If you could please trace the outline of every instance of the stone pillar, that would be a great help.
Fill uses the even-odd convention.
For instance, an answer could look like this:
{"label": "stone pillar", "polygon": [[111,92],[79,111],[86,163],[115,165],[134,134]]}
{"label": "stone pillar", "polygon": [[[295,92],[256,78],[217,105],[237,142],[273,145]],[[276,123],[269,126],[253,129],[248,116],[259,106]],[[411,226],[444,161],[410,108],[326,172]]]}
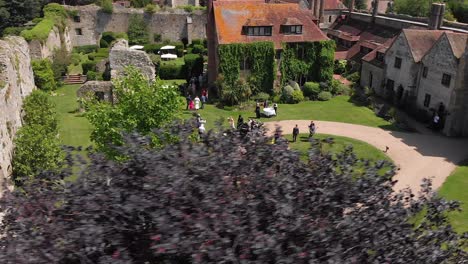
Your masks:
{"label": "stone pillar", "polygon": [[319,25],[324,22],[324,1],[326,0],[320,0],[319,16]]}
{"label": "stone pillar", "polygon": [[316,18],[319,19],[319,11],[320,1],[322,0],[310,0],[314,2],[313,6],[314,10],[313,13]]}
{"label": "stone pillar", "polygon": [[441,28],[443,23],[443,19],[445,10],[445,4],[441,3],[432,3],[431,10],[428,23],[428,29],[431,30],[437,30]]}
{"label": "stone pillar", "polygon": [[187,25],[186,29],[187,27],[187,40],[188,44],[191,44],[192,42],[192,36],[193,28],[192,17],[188,16],[187,15],[186,21]]}
{"label": "stone pillar", "polygon": [[350,2],[349,9],[349,13],[353,12],[354,11],[355,1],[356,0],[351,0]]}
{"label": "stone pillar", "polygon": [[372,17],[372,21],[374,24],[375,20],[375,19],[378,13],[379,4],[379,0],[374,0],[372,6],[373,4]]}

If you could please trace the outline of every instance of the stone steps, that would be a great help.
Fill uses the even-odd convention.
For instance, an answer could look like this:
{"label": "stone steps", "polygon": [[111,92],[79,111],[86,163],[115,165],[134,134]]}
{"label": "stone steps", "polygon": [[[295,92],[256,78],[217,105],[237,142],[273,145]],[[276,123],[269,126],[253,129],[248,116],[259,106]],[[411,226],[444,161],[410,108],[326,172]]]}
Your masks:
{"label": "stone steps", "polygon": [[63,78],[63,82],[66,84],[82,84],[86,82],[87,80],[86,76],[82,75],[68,75]]}

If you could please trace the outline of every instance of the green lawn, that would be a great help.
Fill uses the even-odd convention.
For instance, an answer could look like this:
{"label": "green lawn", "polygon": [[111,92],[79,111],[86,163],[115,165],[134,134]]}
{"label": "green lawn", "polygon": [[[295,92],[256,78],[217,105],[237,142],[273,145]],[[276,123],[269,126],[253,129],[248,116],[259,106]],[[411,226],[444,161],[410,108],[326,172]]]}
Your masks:
{"label": "green lawn", "polygon": [[442,186],[438,191],[440,195],[449,200],[456,200],[460,201],[462,212],[453,212],[449,214],[449,218],[455,230],[460,233],[468,232],[468,160],[459,166],[446,180]]}
{"label": "green lawn", "polygon": [[[347,146],[352,145],[354,152],[359,159],[371,161],[371,164],[383,160],[393,163],[393,161],[382,151],[367,143],[362,141],[340,136],[324,134],[315,134],[314,139],[322,140],[328,138],[333,138],[333,144],[330,144],[323,142],[322,147],[322,151],[326,153],[334,154],[342,152]],[[296,142],[292,142],[292,135],[285,135],[285,138],[290,141],[290,148],[299,151],[303,160],[307,160],[308,152],[311,145],[308,139],[308,134],[299,134]],[[365,172],[363,165],[360,163],[354,170],[356,176]],[[392,168],[388,165],[385,165],[377,172],[381,175],[383,175]]]}
{"label": "green lawn", "polygon": [[78,106],[76,92],[81,85],[67,85],[60,88],[50,96],[52,102],[56,104],[56,109],[59,126],[59,131],[61,143],[65,145],[78,146],[86,147],[91,145],[90,136],[91,130],[91,126],[86,118],[81,113],[77,112]]}
{"label": "green lawn", "polygon": [[[313,120],[332,121],[357,124],[373,127],[383,127],[389,129],[397,129],[389,122],[376,116],[373,111],[366,107],[356,105],[349,101],[350,96],[337,96],[328,101],[308,101],[297,104],[278,104],[278,116],[270,118],[261,118],[262,122],[282,120]],[[255,117],[254,106],[252,106],[246,110],[240,110],[230,107],[231,108],[220,109],[213,105],[206,105],[204,110],[198,110],[203,119],[207,119],[207,128],[214,128],[214,122],[220,118],[222,118],[227,126],[227,118],[232,115],[236,121],[239,114],[241,114],[247,122],[249,117]],[[187,118],[193,114],[193,111],[184,111],[183,115]]]}

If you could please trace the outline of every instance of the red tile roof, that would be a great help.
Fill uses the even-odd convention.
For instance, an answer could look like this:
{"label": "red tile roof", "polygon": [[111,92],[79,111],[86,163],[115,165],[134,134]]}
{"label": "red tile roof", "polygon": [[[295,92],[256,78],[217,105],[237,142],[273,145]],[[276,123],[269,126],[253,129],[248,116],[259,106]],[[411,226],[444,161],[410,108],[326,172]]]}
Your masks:
{"label": "red tile roof", "polygon": [[[335,9],[343,10],[348,8],[339,0],[325,0],[324,3],[324,10],[337,10]],[[312,0],[308,0],[310,1]]]}
{"label": "red tile roof", "polygon": [[[213,6],[216,30],[219,44],[241,43],[245,43],[261,41],[273,41],[276,49],[280,49],[283,42],[311,42],[325,40],[329,40],[326,36],[317,26],[314,22],[315,18],[309,10],[304,10],[300,9],[298,4],[268,4],[263,1],[249,0],[251,1],[240,0],[235,1],[225,0],[218,0],[213,2]],[[272,32],[272,36],[248,36],[242,34],[243,26],[249,25],[252,21],[256,21],[255,25],[260,27],[263,23],[266,26],[273,25]],[[287,35],[280,33],[280,26],[284,23],[286,19],[293,21],[300,22],[303,27],[301,35]]]}
{"label": "red tile roof", "polygon": [[459,59],[463,54],[468,47],[467,44],[468,38],[468,34],[463,34],[450,32],[446,32],[446,35],[448,39],[452,49],[452,51],[455,57]]}
{"label": "red tile roof", "polygon": [[403,33],[407,40],[412,55],[415,62],[419,62],[422,58],[432,47],[439,38],[444,32],[443,30],[411,29],[403,29]]}

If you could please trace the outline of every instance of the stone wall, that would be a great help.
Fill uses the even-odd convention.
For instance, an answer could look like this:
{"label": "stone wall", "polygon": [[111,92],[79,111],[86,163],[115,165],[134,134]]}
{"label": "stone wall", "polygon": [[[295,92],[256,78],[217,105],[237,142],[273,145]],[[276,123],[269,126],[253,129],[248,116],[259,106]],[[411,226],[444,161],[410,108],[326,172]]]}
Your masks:
{"label": "stone wall", "polygon": [[[400,34],[397,38],[393,44],[386,53],[385,58],[386,67],[385,72],[387,81],[389,79],[394,81],[394,92],[397,92],[400,86],[409,96],[415,96],[416,94],[417,77],[419,72],[420,67],[420,63],[415,63],[413,58],[409,47],[404,34]],[[396,69],[395,64],[396,57],[401,58],[401,67]]]}
{"label": "stone wall", "polygon": [[[168,39],[172,41],[178,41],[184,38],[191,39],[199,39],[206,38],[206,32],[205,28],[206,20],[206,12],[198,10],[192,13],[188,13],[180,9],[174,9],[170,11],[163,11],[153,14],[145,13],[143,9],[123,8],[115,9],[112,14],[102,13],[99,6],[92,5],[86,6],[66,6],[67,9],[79,11],[81,21],[77,22],[73,19],[69,19],[71,37],[73,46],[93,45],[98,44],[101,34],[106,31],[119,32],[127,32],[131,14],[137,14],[143,16],[150,32],[150,39],[154,39],[155,34],[160,34],[162,39]],[[188,21],[187,17],[191,17],[191,25],[188,27]]]}
{"label": "stone wall", "polygon": [[13,140],[18,128],[22,125],[21,116],[21,111],[23,99],[35,89],[34,80],[31,63],[28,44],[22,37],[8,37],[0,41],[0,186],[9,177],[12,171],[11,163],[13,148]]}
{"label": "stone wall", "polygon": [[[373,64],[365,61],[362,61],[361,70],[361,74],[360,83],[361,87],[368,87],[372,89],[380,96],[384,96],[384,90],[382,85],[384,80],[384,69]],[[371,81],[371,74],[372,76],[372,84]]]}
{"label": "stone wall", "polygon": [[[452,52],[451,47],[445,34],[441,36],[441,38],[430,51],[429,53],[425,55],[422,61],[424,66],[428,67],[427,77],[421,76],[419,86],[417,101],[417,106],[420,108],[424,108],[424,99],[426,94],[430,95],[431,99],[428,108],[432,108],[437,109],[440,103],[442,103],[447,107],[450,103],[450,97],[456,83],[458,67],[458,63]],[[451,75],[451,81],[448,87],[441,84],[443,73]]]}
{"label": "stone wall", "polygon": [[72,42],[68,26],[64,31],[62,35],[58,28],[54,27],[52,31],[49,34],[47,40],[43,42],[39,40],[33,40],[28,43],[31,56],[31,59],[37,59],[52,58],[55,50],[61,48],[63,44],[67,51],[71,51],[72,47]]}
{"label": "stone wall", "polygon": [[111,78],[114,79],[124,75],[126,66],[133,66],[139,69],[149,80],[154,81],[155,79],[155,67],[148,55],[144,51],[136,50],[132,50],[128,48],[128,42],[122,39],[117,41],[111,49],[109,56],[109,63],[111,71]]}
{"label": "stone wall", "polygon": [[117,100],[114,96],[112,90],[112,86],[113,88],[112,82],[108,81],[88,81],[79,88],[77,92],[77,97],[82,98],[89,99],[90,97],[105,101],[113,104]]}

